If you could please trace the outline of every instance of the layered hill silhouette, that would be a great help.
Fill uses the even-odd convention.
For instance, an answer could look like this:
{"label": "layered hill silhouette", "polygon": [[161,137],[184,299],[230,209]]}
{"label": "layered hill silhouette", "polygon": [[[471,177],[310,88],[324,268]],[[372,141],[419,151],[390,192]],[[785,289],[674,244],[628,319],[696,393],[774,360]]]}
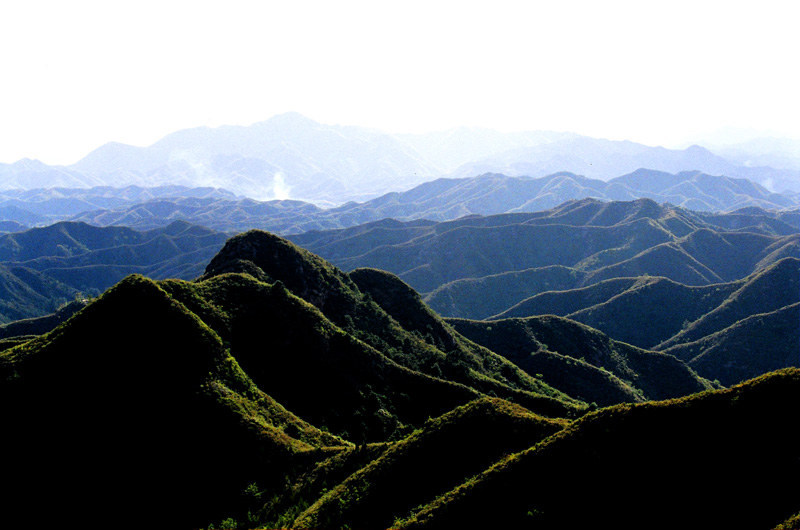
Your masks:
{"label": "layered hill silhouette", "polygon": [[0,289],[4,290],[0,304],[0,322],[37,317],[49,313],[76,297],[99,294],[129,274],[135,273],[154,278],[178,278],[191,279],[200,275],[209,259],[221,248],[227,238],[226,234],[178,221],[164,227],[147,231],[139,231],[124,227],[96,227],[84,223],[64,222],[20,232],[0,235]]}
{"label": "layered hill silhouette", "polygon": [[[800,260],[795,257],[785,257],[763,269],[740,280],[700,286],[689,286],[661,277],[622,278],[607,280],[579,289],[543,292],[523,301],[493,318],[522,317],[547,313],[569,317],[604,331],[626,342],[648,348],[658,347],[662,342],[667,346],[678,341],[690,341],[720,330],[748,315],[767,312],[795,303],[800,279]],[[629,315],[624,321],[615,317],[620,314]],[[671,309],[666,315],[663,309],[668,303]],[[669,340],[679,334],[681,339]]]}
{"label": "layered hill silhouette", "polygon": [[[716,417],[719,426],[736,420],[742,433],[756,428],[750,439],[734,438],[727,447],[756,458],[763,423],[779,428],[773,416],[755,417],[750,408],[763,406],[765,388],[770,401],[791,400],[798,373],[787,370],[726,393],[707,393],[712,386],[675,357],[626,345],[571,320],[556,318],[473,323],[440,319],[413,289],[389,272],[363,268],[347,273],[286,240],[263,231],[251,231],[229,239],[196,281],[129,276],[51,331],[0,352],[0,397],[6,405],[0,414],[6,435],[2,441],[6,478],[18,485],[2,514],[4,525],[39,525],[48,515],[32,508],[45,501],[64,518],[86,520],[86,526],[166,524],[182,528],[248,526],[315,528],[351,526],[375,528],[449,519],[440,504],[495,470],[563,439],[585,440],[591,454],[602,454],[592,428],[621,438],[638,425],[662,424],[661,411],[683,418],[671,441],[704,455],[718,439],[701,431],[692,435],[688,426]],[[798,512],[795,495],[775,496],[762,516],[775,524]],[[585,416],[592,406],[682,396],[700,391],[704,397],[607,409]],[[594,477],[593,461],[576,453],[576,460],[559,463],[566,475]],[[519,510],[513,495],[497,520],[514,522]],[[755,477],[775,479],[772,489],[786,485],[767,468],[745,469]],[[773,459],[791,458],[796,445],[787,443],[770,455]],[[547,522],[560,517],[558,500],[546,505]],[[512,486],[528,492],[539,483],[525,480]],[[636,457],[637,467],[652,460],[648,453]],[[519,345],[516,354],[504,342]],[[528,364],[525,356],[544,361]],[[735,407],[724,405],[737,395]],[[624,470],[627,460],[614,460]]]}
{"label": "layered hill silhouette", "polygon": [[[797,363],[777,352],[771,365],[756,356],[749,363],[741,353],[747,341],[729,339],[739,334],[718,334],[751,315],[771,314],[760,324],[776,332],[790,329],[791,311],[777,311],[797,302],[798,248],[795,212],[745,208],[728,214],[695,212],[646,200],[608,203],[587,199],[542,212],[465,218],[445,223],[384,221],[339,231],[311,232],[293,237],[296,241],[325,255],[343,268],[368,267],[353,276],[368,293],[370,283],[391,284],[376,268],[390,270],[427,295],[422,298],[443,316],[473,319],[523,317],[553,313],[590,325],[615,339],[642,348],[662,351],[687,343],[695,343],[692,349],[681,346],[681,358],[690,363],[720,341],[736,345],[737,364],[704,361],[702,376],[730,384],[764,373],[766,366],[776,368]],[[85,294],[96,294],[133,272],[156,278],[193,278],[199,276],[206,261],[221,247],[226,235],[177,221],[165,228],[140,232],[121,227],[99,228],[79,223],[60,223],[44,228],[1,236],[0,247],[4,295],[0,313],[3,322],[40,317]],[[395,300],[414,300],[401,288],[382,298],[396,313],[406,307]],[[777,336],[787,348],[797,342],[793,333],[781,331]],[[415,321],[410,328],[420,334],[429,332],[425,326]],[[715,334],[717,341],[700,341]],[[440,337],[440,346],[453,341]],[[667,302],[672,311],[662,311]]]}
{"label": "layered hill silhouette", "polygon": [[179,186],[70,189],[61,188],[0,191],[0,220],[4,220],[8,232],[65,220],[83,222],[99,226],[126,226],[141,230],[159,228],[179,220],[230,233],[258,228],[281,234],[294,234],[312,230],[344,228],[388,218],[403,220],[423,219],[445,221],[468,215],[490,215],[513,212],[534,212],[556,207],[569,200],[592,198],[608,201],[647,198],[697,211],[728,212],[752,207],[770,209],[796,209],[800,202],[795,195],[772,193],[751,181],[720,176],[712,176],[696,171],[674,174],[641,169],[629,174],[604,181],[562,172],[538,178],[488,174],[461,179],[445,178],[421,184],[405,192],[392,192],[364,202],[349,202],[341,206],[325,208],[303,201],[278,199],[262,201],[236,196],[226,190],[215,188],[188,188]]}
{"label": "layered hill silhouette", "polygon": [[493,172],[516,176],[541,176],[565,170],[584,175],[590,178],[605,180],[633,172],[640,168],[647,168],[668,173],[677,173],[687,170],[697,170],[714,175],[725,175],[735,178],[744,178],[763,184],[768,183],[778,191],[796,188],[795,169],[776,170],[745,164],[733,163],[701,146],[693,145],[683,150],[672,150],[659,147],[650,147],[628,141],[615,141],[583,137],[572,137],[532,146],[525,146],[488,156],[480,160],[465,164],[453,172],[453,176],[470,176],[487,172]]}
{"label": "layered hill silhouette", "polygon": [[[87,188],[74,188],[54,187],[52,181],[47,188],[0,190],[0,218],[23,223],[29,227],[50,224],[90,211],[125,208],[152,201],[181,201],[185,202],[224,199],[233,200],[238,199],[232,192],[214,188],[190,188],[175,185],[144,188],[139,186],[116,187],[102,186]],[[3,230],[9,232],[18,230]]]}
{"label": "layered hill silhouette", "polygon": [[[542,213],[474,216],[443,223],[384,221],[336,231],[319,231],[291,237],[294,241],[323,255],[344,269],[368,266],[390,270],[424,294],[423,299],[442,316],[492,320],[554,314],[587,324],[616,340],[646,349],[664,351],[681,344],[681,358],[707,378],[732,384],[776,368],[800,365],[792,352],[800,351],[800,342],[793,328],[791,305],[800,302],[799,244],[793,213],[748,208],[725,214],[702,213],[644,200],[605,203],[587,198]],[[746,317],[765,315],[757,321],[763,335],[774,334],[776,347],[769,356],[741,338],[747,335]],[[712,348],[724,356],[703,357]]]}
{"label": "layered hill silhouette", "polygon": [[[742,278],[784,257],[797,255],[798,235],[794,212],[777,212],[751,208],[726,214],[703,214],[669,205],[660,205],[649,199],[608,202],[586,199],[566,203],[556,208],[540,212],[467,217],[447,222],[414,221],[405,223],[388,220],[335,231],[312,231],[289,238],[347,270],[363,266],[381,268],[395,273],[420,292],[430,293],[456,281],[499,276],[508,273],[537,276],[540,271],[557,274],[555,267],[567,267],[575,279],[571,287],[580,287],[616,277],[645,275],[662,276],[690,285],[703,285]],[[445,316],[466,316],[446,310],[446,304],[435,302],[431,306]],[[504,289],[496,289],[501,298]]]}
{"label": "layered hill silhouette", "polygon": [[402,220],[423,219],[443,221],[474,214],[491,215],[512,212],[532,212],[557,207],[566,201],[593,198],[610,201],[646,198],[699,211],[731,211],[751,207],[771,209],[795,209],[800,203],[794,195],[772,193],[748,180],[708,175],[696,171],[672,174],[649,170],[638,170],[633,173],[605,181],[562,172],[538,178],[487,174],[475,177],[455,179],[447,178],[425,183],[403,192],[392,192],[364,202],[352,202],[332,208],[323,208],[307,202],[292,200],[274,200],[262,201],[234,196],[224,190],[209,188],[182,188],[178,186],[155,188],[134,187],[19,191],[4,192],[9,198],[0,203],[0,219],[32,226],[62,220],[80,221],[100,226],[127,226],[142,230],[160,227],[178,219],[226,232],[235,232],[259,228],[282,234],[291,234],[314,230],[343,228],[387,218]]}
{"label": "layered hill silhouette", "polygon": [[[34,336],[45,334],[64,322],[87,304],[88,300],[82,298],[76,299],[61,306],[54,312],[42,316],[22,319],[17,319],[5,324],[0,324],[0,341],[6,341],[3,346],[10,346]],[[40,309],[41,308],[37,308],[37,313]]]}
{"label": "layered hill silhouette", "polygon": [[447,320],[459,333],[505,357],[528,373],[536,374],[549,384],[569,394],[602,406],[623,402],[636,402],[677,397],[710,389],[711,385],[697,377],[684,363],[673,357],[635,347],[612,339],[597,330],[568,319],[554,316],[507,319],[489,322],[454,319]]}
{"label": "layered hill silhouette", "polygon": [[51,187],[89,188],[96,186],[207,186],[224,189],[255,199],[296,199],[339,206],[350,200],[364,201],[392,191],[401,191],[440,177],[472,177],[486,172],[537,178],[565,171],[604,181],[644,168],[671,173],[695,171],[738,178],[746,178],[779,192],[800,189],[800,172],[780,156],[764,156],[757,165],[737,159],[728,160],[696,145],[680,150],[545,131],[511,133],[465,128],[421,135],[395,135],[360,127],[321,124],[296,113],[286,113],[249,126],[204,127],[175,131],[147,148],[108,142],[71,166],[48,166],[38,161],[24,159],[12,164],[0,164],[0,189],[29,189]]}
{"label": "layered hill silhouette", "polygon": [[798,358],[798,344],[800,344],[800,303],[794,303],[770,312],[749,315],[721,330],[696,340],[658,349],[683,360],[698,373],[706,377],[714,377],[726,385],[741,381],[760,373],[787,366],[797,366],[800,362]]}
{"label": "layered hill silhouette", "polygon": [[559,171],[539,177],[523,176],[510,176],[499,173],[489,173],[459,178],[444,178],[422,184],[409,191],[391,193],[359,205],[345,205],[333,211],[359,216],[362,223],[389,217],[399,219],[423,218],[438,221],[449,220],[473,214],[488,215],[515,212],[532,212],[554,208],[567,201],[589,198],[623,201],[648,198],[660,203],[668,202],[677,206],[700,211],[729,211],[751,206],[776,209],[798,207],[791,196],[774,193],[746,179],[714,176],[697,171],[680,172],[676,174],[646,169],[638,169],[630,173],[617,173],[613,178],[602,180],[568,172]]}

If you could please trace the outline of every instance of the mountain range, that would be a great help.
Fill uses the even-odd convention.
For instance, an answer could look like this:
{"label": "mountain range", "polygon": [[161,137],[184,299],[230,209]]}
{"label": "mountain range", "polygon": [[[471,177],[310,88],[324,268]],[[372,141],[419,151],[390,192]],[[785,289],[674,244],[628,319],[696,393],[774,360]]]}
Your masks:
{"label": "mountain range", "polygon": [[[513,527],[532,521],[544,529],[599,522],[629,529],[646,525],[667,528],[690,517],[708,526],[742,524],[750,528],[772,528],[795,521],[799,510],[795,480],[800,454],[786,431],[800,387],[800,371],[787,367],[725,390],[698,375],[677,358],[619,343],[582,324],[556,316],[515,327],[523,336],[535,328],[537,355],[530,361],[499,344],[495,352],[462,335],[470,325],[444,321],[428,308],[417,293],[393,274],[375,269],[342,270],[287,240],[259,230],[230,237],[196,281],[128,276],[51,331],[0,351],[0,423],[8,434],[0,440],[6,480],[15,485],[0,516],[3,526],[40,526],[57,517],[91,527],[162,525],[181,528],[286,527],[298,528],[460,526],[479,523]],[[605,401],[592,404],[565,389],[578,378],[586,382],[581,391]],[[711,487],[727,500],[724,508],[701,495]],[[511,329],[484,329],[493,339],[511,338]],[[517,325],[514,320],[480,325]],[[576,497],[575,487],[591,492]],[[653,513],[665,514],[650,525]]]}
{"label": "mountain range", "polygon": [[[7,221],[14,221],[26,228],[45,225],[64,220],[89,211],[125,208],[153,201],[184,200],[223,199],[236,200],[238,196],[224,190],[212,188],[189,188],[181,186],[166,186],[146,188],[137,186],[117,187],[100,186],[89,188],[64,188],[54,187],[30,189],[17,189],[0,191],[0,219]],[[6,232],[15,231],[6,229]]]}
{"label": "mountain range", "polygon": [[[612,338],[639,348],[674,353],[707,379],[732,384],[790,364],[800,341],[792,320],[798,301],[798,234],[797,211],[768,211],[753,207],[725,214],[695,212],[672,206],[660,206],[648,199],[626,202],[605,202],[587,199],[537,213],[471,216],[447,222],[387,220],[334,231],[314,231],[289,237],[348,271],[362,267],[392,271],[424,294],[423,299],[440,315],[453,318],[495,320],[557,315],[591,326]],[[69,221],[0,237],[0,318],[3,323],[45,316],[72,300],[95,296],[129,274],[138,273],[155,279],[200,277],[205,263],[220,249],[229,235],[176,220],[169,226],[142,232],[123,227],[98,227]],[[775,353],[754,356],[752,342],[761,333],[771,333]],[[737,363],[725,361],[739,355]]]}
{"label": "mountain range", "polygon": [[342,228],[387,218],[403,220],[420,219],[443,221],[474,214],[485,215],[513,212],[533,212],[556,207],[568,200],[594,198],[607,201],[646,198],[698,211],[728,212],[749,207],[784,210],[798,208],[800,200],[791,194],[775,194],[748,180],[712,176],[695,171],[673,174],[649,170],[640,170],[604,182],[564,172],[537,178],[488,174],[462,179],[437,179],[404,192],[393,192],[362,203],[351,202],[334,208],[322,208],[306,202],[289,200],[258,201],[236,196],[222,189],[172,186],[149,188],[130,186],[125,188],[51,189],[0,192],[0,220],[5,220],[5,231],[11,232],[64,220],[79,221],[100,226],[125,226],[146,230],[165,226],[173,221],[180,220],[231,233],[259,228],[282,234],[291,234],[314,230]]}
{"label": "mountain range", "polygon": [[[643,199],[627,202],[604,202],[584,198],[541,213],[471,216],[441,223],[382,221],[341,230],[309,232],[289,237],[298,244],[325,257],[344,270],[369,266],[391,271],[419,291],[433,310],[446,317],[487,321],[483,326],[498,328],[493,322],[555,314],[594,327],[616,340],[641,348],[674,353],[705,377],[729,385],[765,372],[764,366],[779,367],[796,364],[800,341],[796,319],[800,296],[800,234],[794,213],[748,208],[726,214],[696,212]],[[772,352],[757,349],[753,342],[769,334]],[[496,351],[495,346],[470,335],[471,339]]]}
{"label": "mountain range", "polygon": [[695,212],[645,199],[610,202],[585,199],[578,201],[569,201],[556,208],[539,212],[463,217],[452,221],[434,222],[425,220],[402,222],[389,219],[339,230],[312,231],[287,237],[347,270],[359,267],[376,267],[393,272],[420,292],[429,293],[459,281],[523,272],[534,277],[543,272],[566,271],[573,277],[572,287],[584,286],[615,277],[637,275],[665,276],[688,285],[701,285],[742,278],[785,256],[796,256],[798,242],[797,211],[780,212],[751,208],[726,214]]}
{"label": "mountain range", "polygon": [[223,233],[177,221],[167,226],[147,231],[139,231],[124,227],[97,227],[82,223],[62,222],[40,228],[0,235],[0,323],[42,316],[53,311],[70,300],[98,295],[128,275],[136,272],[155,279],[171,278],[193,279],[201,274],[206,263],[221,248],[228,236]]}
{"label": "mountain range", "polygon": [[109,143],[68,168],[27,160],[0,165],[0,442],[4,484],[0,529],[72,524],[83,527],[248,528],[661,528],[683,527],[800,528],[800,450],[791,435],[800,391],[800,167],[795,144],[770,140],[672,150],[556,132],[503,133],[473,127],[428,134],[388,134],[364,128],[322,125],[292,112],[248,127],[200,128],[174,132],[148,148]]}
{"label": "mountain range", "polygon": [[800,168],[788,168],[778,160],[780,167],[755,166],[727,160],[697,145],[681,150],[551,132],[503,133],[488,130],[464,128],[439,133],[396,135],[359,127],[321,124],[293,112],[248,126],[203,127],[178,131],[145,148],[115,143],[105,144],[70,166],[50,166],[27,158],[11,164],[0,164],[0,189],[32,189],[46,187],[88,188],[98,186],[158,186],[217,187],[257,200],[296,199],[327,206],[366,200],[394,191],[401,191],[440,177],[470,177],[486,173],[501,173],[513,176],[539,177],[567,171],[593,179],[606,180],[644,168],[672,173],[694,171],[752,180],[775,191],[800,191]]}

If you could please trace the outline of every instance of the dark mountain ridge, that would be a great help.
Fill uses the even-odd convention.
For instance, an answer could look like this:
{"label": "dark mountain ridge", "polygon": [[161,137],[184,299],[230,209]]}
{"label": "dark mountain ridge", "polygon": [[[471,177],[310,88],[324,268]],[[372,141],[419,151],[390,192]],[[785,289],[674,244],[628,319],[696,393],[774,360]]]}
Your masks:
{"label": "dark mountain ridge", "polygon": [[[792,470],[798,470],[797,447],[781,433],[788,419],[786,408],[775,406],[776,402],[791,406],[786,400],[800,391],[800,371],[788,368],[725,391],[701,394],[673,401],[611,407],[587,416],[539,444],[507,458],[393,526],[403,528],[452,528],[466,526],[496,526],[517,528],[532,524],[540,528],[586,527],[600,524],[622,528],[674,528],[689,519],[704,527],[744,526],[750,528],[773,528],[797,512],[796,487],[791,482]],[[566,494],[578,485],[591,493],[578,501],[574,495]],[[708,488],[714,490],[721,502],[708,500]],[[698,470],[708,470],[698,480]],[[620,505],[620,492],[624,492],[624,502]]]}
{"label": "dark mountain ridge", "polygon": [[[132,527],[150,524],[155,518],[172,526],[197,526],[222,517],[220,510],[230,506],[233,497],[253,481],[271,479],[279,486],[295,465],[306,465],[325,456],[313,450],[325,446],[345,447],[347,443],[306,424],[258,390],[228,354],[218,335],[148,279],[129,277],[47,336],[9,350],[0,356],[0,398],[5,405],[0,415],[5,432],[14,434],[3,438],[4,474],[15,485],[0,518],[8,525],[46,523],[54,514],[77,521],[90,515],[89,526],[104,526],[115,520]],[[224,428],[224,439],[209,433]],[[34,509],[41,501],[48,505],[47,511]]]}
{"label": "dark mountain ridge", "polygon": [[[375,296],[363,294],[349,275],[286,240],[262,231],[251,231],[230,239],[208,266],[204,278],[209,279],[222,274],[241,271],[251,273],[255,268],[263,280],[280,282],[286,289],[315,307],[335,324],[401,364],[434,377],[445,377],[484,392],[493,392],[500,396],[522,400],[530,409],[557,410],[560,406],[547,394],[564,399],[556,392],[532,378],[494,353],[464,341],[430,312],[423,320],[426,333],[420,333],[418,324],[406,330],[393,315],[408,326],[411,321],[407,315],[398,314],[398,307],[385,303],[392,298],[384,291],[397,292],[397,282],[379,274],[367,279],[364,273],[356,276]],[[406,293],[407,298],[419,298],[415,293]],[[384,302],[390,313],[376,301]],[[422,310],[421,300],[417,306]]]}
{"label": "dark mountain ridge", "polygon": [[[660,424],[669,435],[656,441],[674,449],[687,447],[704,457],[720,443],[747,463],[746,476],[767,480],[770,487],[735,492],[756,497],[762,517],[777,523],[797,512],[796,497],[779,462],[797,460],[795,444],[774,441],[786,408],[773,405],[796,394],[796,372],[784,371],[725,393],[705,393],[697,398],[606,409],[587,415],[587,404],[553,388],[503,357],[466,338],[427,308],[418,294],[392,274],[369,268],[345,272],[285,239],[254,230],[230,239],[196,282],[127,277],[49,333],[0,352],[0,401],[0,423],[9,434],[0,441],[7,478],[16,485],[0,518],[9,526],[40,526],[52,511],[90,527],[162,525],[185,528],[214,527],[396,527],[423,520],[448,522],[455,514],[439,506],[484,481],[504,499],[491,519],[516,526],[520,510],[563,524],[560,494],[533,495],[543,483],[525,468],[525,480],[490,477],[546,446],[558,463],[559,475],[546,465],[540,469],[550,486],[575,475],[590,484],[598,479],[595,462],[614,462],[608,473],[620,482],[632,476],[627,466],[657,465],[668,451],[646,452],[655,446],[647,433]],[[674,357],[613,342],[597,331],[563,319],[539,319],[530,344],[546,345],[547,365],[587,376],[584,381],[624,390],[617,399],[634,401],[663,393],[678,395],[710,386]],[[689,488],[696,483],[684,465],[697,465],[683,449],[667,470],[686,474]],[[766,435],[773,442],[768,468],[750,467]],[[632,428],[643,443],[623,445],[636,459],[605,453],[620,440],[628,440]],[[594,514],[609,518],[604,489],[591,499]],[[635,510],[622,517],[623,526],[644,516]],[[559,456],[563,440],[569,440],[568,458]],[[535,511],[519,499],[536,499]],[[695,387],[668,386],[678,379]],[[481,498],[460,515],[468,518]],[[663,506],[650,501],[645,511]]]}

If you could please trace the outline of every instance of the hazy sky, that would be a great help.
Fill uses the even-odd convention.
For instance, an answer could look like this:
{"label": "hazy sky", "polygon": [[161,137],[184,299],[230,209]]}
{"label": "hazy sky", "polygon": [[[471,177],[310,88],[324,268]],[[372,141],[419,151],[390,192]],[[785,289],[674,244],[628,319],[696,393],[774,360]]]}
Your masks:
{"label": "hazy sky", "polygon": [[0,163],[27,157],[68,165],[109,140],[147,146],[171,131],[201,125],[250,124],[290,110],[324,123],[374,127],[389,132],[420,132],[466,125],[507,130],[561,130],[614,139],[629,139],[652,145],[671,145],[721,127],[747,127],[800,139],[800,122],[797,11],[793,2],[620,1],[458,2],[234,1],[62,1],[8,0],[0,8]]}

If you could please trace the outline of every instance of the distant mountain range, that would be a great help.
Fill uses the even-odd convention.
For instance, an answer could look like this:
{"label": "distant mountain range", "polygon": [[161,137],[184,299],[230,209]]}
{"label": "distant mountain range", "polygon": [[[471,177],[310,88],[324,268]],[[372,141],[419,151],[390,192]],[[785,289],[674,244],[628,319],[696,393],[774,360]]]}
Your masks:
{"label": "distant mountain range", "polygon": [[557,208],[538,212],[463,217],[452,221],[435,222],[423,220],[403,222],[388,219],[339,230],[314,231],[288,236],[292,241],[324,257],[345,270],[361,267],[374,267],[393,272],[420,292],[428,294],[454,281],[488,277],[515,272],[569,270],[574,287],[589,285],[615,277],[637,275],[665,276],[688,285],[702,285],[740,279],[784,257],[798,255],[798,211],[777,212],[754,208],[728,213],[704,213],[656,203],[648,199],[608,202],[591,199],[566,202]]}
{"label": "distant mountain range", "polygon": [[222,247],[229,235],[179,221],[167,226],[143,232],[124,227],[98,227],[80,223],[61,222],[45,227],[0,236],[0,323],[41,316],[56,310],[59,306],[77,297],[96,296],[128,275],[135,273],[158,279],[167,278],[193,279],[201,275],[208,260]]}
{"label": "distant mountain range", "polygon": [[748,180],[712,176],[697,172],[667,173],[650,170],[640,170],[606,181],[590,179],[569,173],[560,173],[538,178],[491,174],[459,179],[437,179],[404,192],[393,192],[362,203],[351,202],[339,207],[324,209],[307,202],[287,200],[257,201],[215,188],[188,188],[180,186],[72,189],[61,188],[0,192],[0,221],[6,222],[5,231],[19,231],[29,226],[47,224],[62,220],[80,221],[100,226],[127,226],[142,230],[153,229],[180,220],[227,232],[235,232],[258,228],[282,234],[291,234],[314,230],[344,228],[385,218],[445,221],[468,215],[490,215],[511,212],[532,212],[553,208],[569,200],[592,198],[610,201],[646,198],[698,211],[730,211],[750,207],[773,209],[791,209],[800,206],[800,198],[795,194],[775,194]]}
{"label": "distant mountain range", "polygon": [[[775,368],[796,362],[800,341],[796,319],[800,296],[800,229],[796,211],[782,213],[751,207],[727,214],[694,212],[644,199],[627,202],[604,202],[584,198],[544,212],[465,217],[445,222],[386,220],[341,230],[309,232],[289,237],[298,244],[319,254],[345,270],[368,266],[391,271],[423,294],[423,299],[442,316],[496,321],[555,314],[588,324],[615,339],[642,348],[674,352],[705,377],[731,384],[763,372],[764,363]],[[771,355],[752,343],[769,334]],[[496,351],[495,346],[470,337]],[[487,328],[500,328],[487,321]]]}
{"label": "distant mountain range", "polygon": [[[68,219],[90,211],[130,208],[145,203],[157,201],[173,201],[232,200],[241,199],[232,193],[218,188],[189,188],[182,186],[172,185],[146,188],[138,186],[129,186],[121,188],[102,186],[87,188],[71,188],[53,187],[24,190],[20,189],[0,191],[0,220],[9,223],[13,222],[24,227],[41,226]],[[17,228],[10,224],[8,228]],[[7,229],[2,231],[17,231]],[[159,227],[166,223],[159,223]]]}
{"label": "distant mountain range", "polygon": [[502,320],[543,315],[559,315],[588,325],[620,341],[646,349],[665,352],[680,358],[701,375],[731,385],[762,373],[796,363],[800,354],[800,263],[797,257],[785,257],[767,268],[738,281],[693,287],[674,282],[664,277],[628,277],[604,281],[585,288],[544,292],[525,300],[490,320]]}
{"label": "distant mountain range", "polygon": [[540,177],[566,171],[592,179],[606,180],[644,168],[667,172],[698,171],[712,175],[746,178],[775,191],[800,191],[800,168],[787,166],[785,155],[776,159],[776,167],[768,166],[769,156],[763,153],[757,164],[727,160],[699,146],[678,150],[550,132],[500,133],[490,130],[465,128],[421,135],[392,135],[368,128],[323,125],[293,112],[248,126],[203,127],[175,132],[146,148],[114,143],[105,144],[71,166],[49,166],[37,161],[24,159],[12,164],[0,164],[0,190],[63,187],[72,188],[181,185],[188,187],[216,187],[257,200],[296,199],[332,207],[353,200],[362,202],[392,191],[405,191],[416,185],[442,177],[471,177],[486,173],[501,173],[512,176]]}

